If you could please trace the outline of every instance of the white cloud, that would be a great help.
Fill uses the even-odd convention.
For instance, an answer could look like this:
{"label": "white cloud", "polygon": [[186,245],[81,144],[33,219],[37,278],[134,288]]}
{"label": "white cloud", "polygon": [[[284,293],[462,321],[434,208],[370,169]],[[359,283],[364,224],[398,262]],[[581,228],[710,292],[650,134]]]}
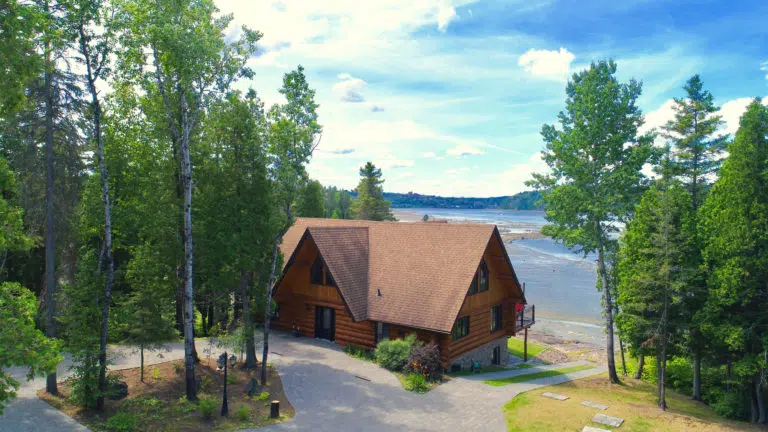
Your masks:
{"label": "white cloud", "polygon": [[[720,110],[720,114],[726,123],[725,133],[735,134],[738,129],[740,119],[746,110],[747,106],[755,99],[746,97],[747,98],[740,98],[729,101],[723,104]],[[764,105],[768,105],[768,98],[763,98],[762,103]]]}
{"label": "white cloud", "polygon": [[768,61],[761,63],[761,67],[760,70],[764,72],[766,72],[765,79],[768,80]]}
{"label": "white cloud", "polygon": [[348,102],[355,103],[364,102],[365,98],[362,93],[367,87],[367,83],[363,80],[359,78],[356,78],[347,73],[343,73],[337,76],[341,81],[333,85],[332,89],[339,97],[342,102]]}
{"label": "white cloud", "polygon": [[426,158],[435,158],[437,156],[435,152],[425,152],[424,154],[423,152],[423,157]]}
{"label": "white cloud", "polygon": [[454,148],[448,149],[446,153],[449,155],[460,157],[468,155],[477,155],[484,154],[484,152],[476,147],[472,145],[465,143],[458,143]]}
{"label": "white cloud", "polygon": [[454,20],[459,18],[454,7],[446,2],[441,2],[438,8],[437,15],[437,19],[438,29],[443,32],[446,32],[448,25]]}
{"label": "white cloud", "polygon": [[534,76],[561,81],[567,79],[570,69],[570,65],[575,57],[574,54],[562,47],[558,50],[542,50],[530,49],[518,58],[518,64]]}
{"label": "white cloud", "polygon": [[642,135],[654,129],[658,130],[670,120],[674,119],[674,100],[670,99],[661,104],[663,105],[655,110],[645,113],[645,124],[638,129],[638,133]]}

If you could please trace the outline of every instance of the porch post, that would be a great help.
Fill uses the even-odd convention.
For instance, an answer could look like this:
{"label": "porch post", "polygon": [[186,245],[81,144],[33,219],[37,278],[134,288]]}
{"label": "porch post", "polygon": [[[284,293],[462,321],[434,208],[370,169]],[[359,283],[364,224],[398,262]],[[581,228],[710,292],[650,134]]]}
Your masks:
{"label": "porch post", "polygon": [[528,328],[526,327],[524,331],[524,362],[527,362],[528,358],[527,348],[528,332]]}

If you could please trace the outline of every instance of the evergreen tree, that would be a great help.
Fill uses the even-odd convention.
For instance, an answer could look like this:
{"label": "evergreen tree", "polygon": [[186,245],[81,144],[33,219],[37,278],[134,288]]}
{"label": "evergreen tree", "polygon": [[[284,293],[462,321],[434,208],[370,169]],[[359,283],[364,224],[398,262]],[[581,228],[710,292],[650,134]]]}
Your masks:
{"label": "evergreen tree", "polygon": [[768,290],[768,194],[768,111],[757,98],[747,108],[733,142],[727,149],[729,155],[719,172],[719,176],[701,210],[701,226],[705,240],[704,257],[710,271],[708,283],[709,293],[705,310],[706,315],[701,324],[702,332],[711,339],[724,342],[727,349],[737,360],[734,364],[734,380],[751,400],[752,422],[768,422],[765,394],[766,386],[764,379],[768,369]]}
{"label": "evergreen tree", "polygon": [[[635,103],[641,92],[641,84],[632,79],[628,84],[619,83],[615,76],[617,66],[612,60],[593,63],[589,69],[573,75],[566,88],[566,110],[559,114],[561,130],[552,125],[543,125],[542,135],[546,145],[541,157],[551,169],[549,174],[535,175],[530,184],[542,190],[548,224],[541,231],[578,252],[597,254],[598,287],[609,287],[606,253],[614,247],[617,222],[624,222],[630,214],[642,190],[644,179],[641,169],[652,156],[652,136],[637,137],[637,128],[643,124],[642,113]],[[603,289],[603,307],[607,337],[607,359],[610,381],[619,382],[615,367],[614,346],[613,300],[610,289]]]}
{"label": "evergreen tree", "polygon": [[[719,108],[714,104],[712,93],[703,89],[703,83],[697,74],[689,79],[684,87],[686,94],[684,98],[674,98],[675,117],[664,126],[663,135],[674,148],[674,156],[664,169],[679,177],[690,194],[694,218],[706,195],[710,181],[721,164],[727,136],[715,134],[723,122],[717,114]],[[691,275],[688,285],[688,294],[685,298],[685,307],[683,312],[687,317],[684,324],[688,330],[686,336],[686,345],[693,359],[693,399],[702,401],[701,386],[701,359],[706,343],[699,330],[701,317],[696,314],[703,306],[706,300],[706,287],[704,275],[700,272]],[[693,244],[690,252],[694,258],[694,264],[701,265],[701,242],[699,238]],[[694,231],[690,234],[696,239],[699,231]]]}
{"label": "evergreen tree", "polygon": [[367,162],[359,171],[361,179],[356,189],[357,193],[357,197],[351,206],[356,219],[371,220],[376,221],[395,220],[390,208],[390,203],[384,199],[382,183],[384,183],[381,170],[375,166],[372,162]]}
{"label": "evergreen tree", "polygon": [[319,218],[324,217],[325,210],[323,203],[323,189],[319,181],[313,180],[309,180],[300,189],[295,207],[295,212],[297,217],[308,217]]}
{"label": "evergreen tree", "polygon": [[617,317],[617,327],[631,341],[636,355],[644,355],[651,347],[655,347],[659,377],[658,382],[659,408],[666,409],[665,387],[666,377],[666,366],[670,343],[679,337],[679,330],[684,323],[680,321],[680,310],[691,268],[689,251],[690,247],[691,218],[690,197],[681,186],[661,181],[645,192],[632,220],[629,224],[621,243],[619,270],[619,294],[617,298],[621,311]]}

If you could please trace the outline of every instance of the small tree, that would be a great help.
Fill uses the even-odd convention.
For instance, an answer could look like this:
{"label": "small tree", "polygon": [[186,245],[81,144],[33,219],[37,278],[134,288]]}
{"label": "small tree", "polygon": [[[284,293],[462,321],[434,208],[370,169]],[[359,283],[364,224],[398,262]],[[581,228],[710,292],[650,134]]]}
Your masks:
{"label": "small tree", "polygon": [[319,218],[324,216],[323,195],[323,191],[322,186],[319,181],[313,180],[309,180],[300,188],[295,207],[295,212],[297,217],[306,217]]}
{"label": "small tree", "polygon": [[375,166],[372,162],[367,162],[359,171],[361,178],[356,190],[358,194],[356,200],[353,201],[352,208],[356,218],[358,219],[378,221],[391,220],[395,220],[390,208],[390,203],[384,199],[382,183],[384,183],[381,170]]}
{"label": "small tree", "polygon": [[168,279],[165,275],[172,274],[172,269],[163,264],[159,250],[149,243],[135,248],[133,252],[133,258],[128,266],[126,277],[127,281],[131,284],[132,290],[122,305],[130,319],[126,323],[123,332],[126,342],[137,345],[140,355],[140,380],[144,381],[144,350],[159,350],[165,343],[179,336],[174,326],[173,311],[168,300],[173,297],[174,287],[173,281]]}

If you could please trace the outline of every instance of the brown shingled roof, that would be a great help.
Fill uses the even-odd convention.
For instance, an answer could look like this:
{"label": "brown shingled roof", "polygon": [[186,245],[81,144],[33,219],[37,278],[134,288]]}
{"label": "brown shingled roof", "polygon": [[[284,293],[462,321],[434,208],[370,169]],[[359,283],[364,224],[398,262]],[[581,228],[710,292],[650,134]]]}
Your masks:
{"label": "brown shingled roof", "polygon": [[495,225],[479,224],[438,224],[327,219],[299,218],[283,239],[281,250],[286,258],[291,256],[304,235],[311,235],[346,301],[355,321],[366,319],[449,333],[487,246],[493,235],[498,235]]}

